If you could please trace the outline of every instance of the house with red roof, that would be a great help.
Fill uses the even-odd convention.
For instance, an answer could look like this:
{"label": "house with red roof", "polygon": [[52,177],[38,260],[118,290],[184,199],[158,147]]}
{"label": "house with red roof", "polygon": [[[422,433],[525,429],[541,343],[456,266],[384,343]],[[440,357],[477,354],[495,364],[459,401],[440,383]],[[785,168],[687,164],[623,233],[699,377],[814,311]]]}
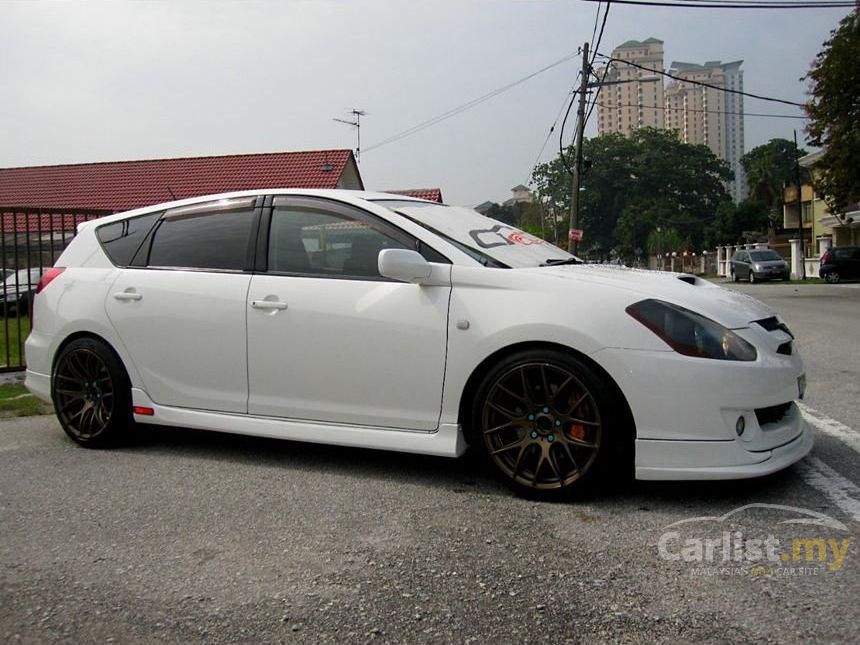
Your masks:
{"label": "house with red roof", "polygon": [[365,189],[351,149],[330,150],[210,156],[9,168],[0,168],[0,207],[20,207],[58,210],[73,209],[116,212],[189,197],[241,190],[276,188]]}
{"label": "house with red roof", "polygon": [[443,203],[442,193],[440,188],[420,188],[418,189],[409,189],[387,190],[385,192],[403,195],[434,202]]}

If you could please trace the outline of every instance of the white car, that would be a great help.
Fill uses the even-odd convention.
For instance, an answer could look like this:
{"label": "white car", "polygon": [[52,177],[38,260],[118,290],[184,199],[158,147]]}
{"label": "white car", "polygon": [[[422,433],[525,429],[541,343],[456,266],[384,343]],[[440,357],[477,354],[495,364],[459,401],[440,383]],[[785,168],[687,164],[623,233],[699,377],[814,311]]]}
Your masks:
{"label": "white car", "polygon": [[453,457],[474,446],[507,484],[523,493],[552,496],[580,489],[599,475],[656,480],[745,478],[775,472],[801,459],[811,448],[813,438],[795,403],[806,387],[802,362],[785,322],[761,302],[689,275],[586,265],[555,246],[474,211],[382,193],[329,190],[269,190],[193,198],[88,221],[41,282],[34,304],[34,327],[26,343],[27,385],[38,396],[53,400],[61,424],[72,439],[85,446],[106,446],[124,438],[134,422]]}

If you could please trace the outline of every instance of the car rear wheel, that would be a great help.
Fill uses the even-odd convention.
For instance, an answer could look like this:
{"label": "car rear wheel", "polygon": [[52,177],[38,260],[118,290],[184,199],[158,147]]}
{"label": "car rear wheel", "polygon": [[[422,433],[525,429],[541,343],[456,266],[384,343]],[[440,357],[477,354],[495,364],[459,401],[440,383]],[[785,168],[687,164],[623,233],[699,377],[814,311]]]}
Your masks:
{"label": "car rear wheel", "polygon": [[562,497],[584,488],[594,478],[606,450],[606,431],[614,410],[618,409],[603,380],[589,367],[572,357],[558,351],[524,351],[507,358],[489,372],[478,389],[472,405],[471,437],[495,473],[509,487],[521,494],[544,499]]}
{"label": "car rear wheel", "polygon": [[825,275],[825,279],[827,283],[835,284],[840,281],[840,277],[839,273],[835,271],[831,271]]}
{"label": "car rear wheel", "polygon": [[111,445],[128,436],[132,425],[130,384],[124,368],[116,354],[103,342],[89,338],[82,338],[73,341],[63,348],[56,361],[52,381],[52,397],[56,413],[63,429],[75,442],[87,447],[103,447]]}

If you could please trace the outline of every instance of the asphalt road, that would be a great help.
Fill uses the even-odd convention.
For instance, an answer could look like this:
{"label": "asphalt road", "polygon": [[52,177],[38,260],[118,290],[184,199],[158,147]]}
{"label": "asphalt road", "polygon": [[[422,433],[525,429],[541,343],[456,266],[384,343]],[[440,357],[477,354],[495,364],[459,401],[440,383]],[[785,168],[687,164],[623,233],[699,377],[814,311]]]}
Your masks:
{"label": "asphalt road", "polygon": [[[140,445],[113,451],[89,451],[74,446],[50,417],[0,421],[0,639],[4,642],[423,642],[456,643],[622,641],[856,641],[860,618],[860,432],[860,323],[860,287],[771,285],[739,287],[780,309],[799,338],[808,367],[807,405],[819,431],[812,457],[780,474],[752,481],[713,483],[633,483],[577,503],[537,503],[515,498],[467,460],[457,461],[155,428]],[[703,516],[715,518],[751,504],[723,521],[709,519],[669,525]]]}

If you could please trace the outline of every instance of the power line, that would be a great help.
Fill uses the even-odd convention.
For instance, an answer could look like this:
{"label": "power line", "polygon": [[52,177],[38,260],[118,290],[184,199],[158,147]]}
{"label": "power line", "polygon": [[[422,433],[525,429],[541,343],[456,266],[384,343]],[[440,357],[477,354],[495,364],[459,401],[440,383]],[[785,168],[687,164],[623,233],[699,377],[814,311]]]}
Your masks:
{"label": "power line", "polygon": [[[596,42],[594,46],[594,53],[589,65],[589,71],[591,72],[597,57],[602,38],[606,24],[611,3],[607,2],[599,34]],[[601,85],[605,79],[608,72],[608,66],[606,66],[590,105],[588,108],[585,119],[586,125],[590,118],[600,93]],[[599,14],[600,4],[598,4],[598,16]]]}
{"label": "power line", "polygon": [[536,71],[506,85],[424,121],[402,131],[366,148],[365,153],[414,134],[422,130],[437,124],[486,101],[515,87],[541,74],[578,56],[580,52],[576,51]]}
{"label": "power line", "polygon": [[726,115],[732,115],[758,117],[783,118],[796,119],[808,119],[808,117],[801,115],[787,115],[768,113],[755,113],[730,111],[697,109],[691,108],[668,108],[664,106],[648,106],[636,104],[622,103],[617,103],[613,105],[607,105],[599,102],[598,106],[605,109],[611,109],[614,107],[626,107],[646,109],[669,110],[677,110],[687,112],[704,113]]}
{"label": "power line", "polygon": [[[737,2],[733,3],[721,2],[710,0],[700,2],[696,0],[687,0],[667,2],[651,0],[612,0],[618,4],[672,8],[751,9],[811,9],[834,8],[850,8],[856,6],[855,1],[839,0],[820,2],[812,2],[808,0],[803,2],[789,2],[785,0],[778,2],[765,2],[761,0],[756,0],[746,3]],[[582,0],[586,2],[596,2],[599,0]]]}
{"label": "power line", "polygon": [[758,95],[734,89],[723,87],[674,75],[668,72],[649,68],[632,62],[619,59],[601,54],[599,54],[600,57],[606,59],[608,63],[615,62],[637,68],[648,72],[658,74],[679,81],[691,84],[705,87],[727,93],[736,94],[755,99],[760,100],[784,104],[797,107],[804,108],[804,104],[777,98]]}
{"label": "power line", "polygon": [[575,91],[576,80],[574,84],[565,96],[557,115],[550,128],[546,136],[529,174],[528,177],[530,181],[544,151],[551,137],[568,101],[568,95],[575,94],[576,90]]}
{"label": "power line", "polygon": [[[603,0],[598,0],[597,5],[598,3],[597,11],[596,11],[594,24],[592,32],[591,42],[595,42],[595,38],[600,15],[600,11]],[[595,49],[596,51],[596,46]]]}

